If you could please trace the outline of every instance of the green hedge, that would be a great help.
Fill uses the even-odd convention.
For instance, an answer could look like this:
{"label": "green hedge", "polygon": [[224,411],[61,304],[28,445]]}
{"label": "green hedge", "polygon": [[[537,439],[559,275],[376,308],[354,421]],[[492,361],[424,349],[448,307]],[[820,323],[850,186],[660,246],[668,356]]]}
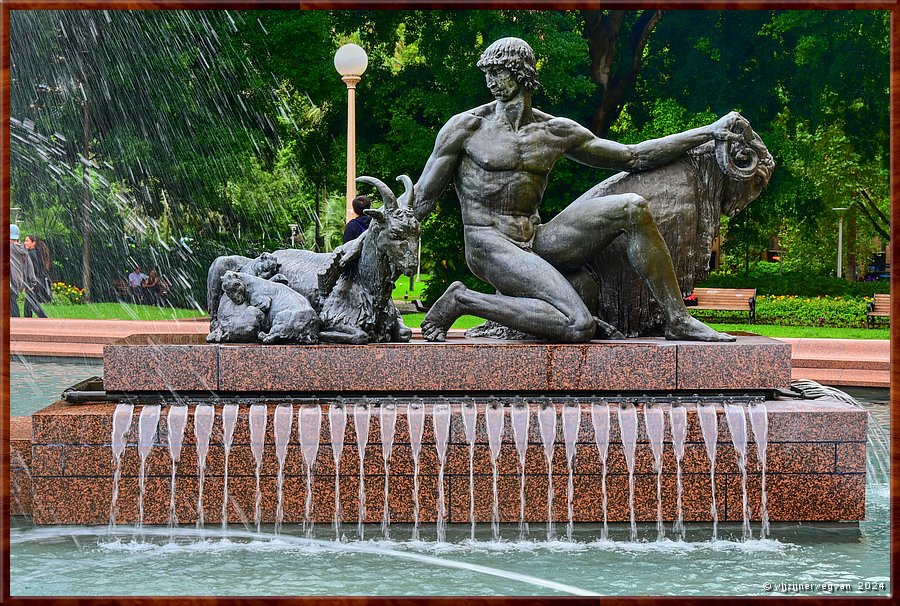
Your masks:
{"label": "green hedge", "polygon": [[805,272],[780,272],[779,263],[759,262],[751,266],[750,273],[738,272],[713,272],[706,281],[697,284],[698,287],[725,288],[756,288],[758,295],[795,295],[814,298],[818,296],[872,297],[873,293],[890,293],[890,283],[886,280],[867,282],[850,282],[834,277],[815,275]]}
{"label": "green hedge", "polygon": [[[757,296],[756,319],[757,324],[775,324],[787,326],[823,326],[849,328],[856,327],[865,327],[866,311],[866,304],[873,297],[851,297],[826,295],[814,297],[803,297],[791,295]],[[723,312],[707,310],[691,310],[692,314],[701,319],[708,320],[715,319],[735,321],[739,316],[743,320],[746,316],[745,312]]]}

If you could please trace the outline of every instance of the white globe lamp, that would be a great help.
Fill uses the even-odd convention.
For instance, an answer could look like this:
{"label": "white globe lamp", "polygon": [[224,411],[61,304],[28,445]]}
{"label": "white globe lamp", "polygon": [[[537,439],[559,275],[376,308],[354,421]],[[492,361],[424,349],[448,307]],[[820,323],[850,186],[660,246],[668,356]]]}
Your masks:
{"label": "white globe lamp", "polygon": [[346,221],[349,222],[355,215],[352,209],[352,201],[356,194],[355,131],[355,95],[356,85],[360,80],[367,67],[368,61],[365,50],[358,45],[352,43],[341,46],[337,51],[334,58],[334,64],[337,71],[342,77],[342,81],[346,84],[348,91],[347,158],[346,205]]}

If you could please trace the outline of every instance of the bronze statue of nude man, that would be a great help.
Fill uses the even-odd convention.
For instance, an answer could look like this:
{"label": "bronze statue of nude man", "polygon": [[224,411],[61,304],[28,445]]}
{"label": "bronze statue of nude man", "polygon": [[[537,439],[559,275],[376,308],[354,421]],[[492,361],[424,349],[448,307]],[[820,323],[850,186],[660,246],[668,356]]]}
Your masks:
{"label": "bronze statue of nude man", "polygon": [[565,156],[588,166],[634,171],[665,165],[712,138],[736,138],[749,124],[738,113],[730,113],[713,124],[634,145],[625,145],[599,138],[572,120],[551,116],[532,107],[532,92],[538,87],[533,49],[520,38],[503,38],[488,46],[478,62],[495,101],[453,116],[440,130],[432,153],[415,188],[415,213],[420,220],[430,213],[452,177],[462,209],[466,261],[470,271],[496,288],[497,295],[468,290],[461,282],[454,282],[430,309],[421,325],[424,338],[441,342],[452,324],[461,314],[472,314],[551,341],[584,342],[595,337],[597,322],[563,272],[575,271],[620,235],[627,238],[627,259],[647,285],[666,316],[665,338],[732,342],[735,337],[717,332],[690,316],[685,309],[669,252],[642,197],[634,194],[603,196],[571,204],[550,221],[542,224],[538,211],[553,163]]}

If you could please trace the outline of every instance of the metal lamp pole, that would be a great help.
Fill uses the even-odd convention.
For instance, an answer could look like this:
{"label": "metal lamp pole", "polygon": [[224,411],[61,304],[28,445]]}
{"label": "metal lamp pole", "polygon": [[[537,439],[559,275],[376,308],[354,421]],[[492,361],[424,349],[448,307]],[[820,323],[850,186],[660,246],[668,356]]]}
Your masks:
{"label": "metal lamp pole", "polygon": [[355,129],[355,95],[356,85],[361,81],[361,76],[367,68],[367,56],[363,48],[355,44],[347,44],[340,47],[337,51],[334,58],[334,65],[348,89],[347,157],[346,206],[346,221],[349,222],[354,216],[351,203],[356,194],[356,152]]}
{"label": "metal lamp pole", "polygon": [[840,207],[831,209],[838,214],[839,218],[838,248],[837,259],[837,272],[836,274],[838,278],[842,278],[842,256],[843,224],[844,216],[848,209],[847,207]]}

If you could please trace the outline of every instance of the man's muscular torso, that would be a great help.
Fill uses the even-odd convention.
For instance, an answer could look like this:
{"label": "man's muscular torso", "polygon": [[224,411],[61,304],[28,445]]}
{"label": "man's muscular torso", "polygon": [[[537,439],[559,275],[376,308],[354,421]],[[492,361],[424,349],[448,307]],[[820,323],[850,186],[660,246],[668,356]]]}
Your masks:
{"label": "man's muscular torso", "polygon": [[534,121],[520,126],[515,132],[508,123],[495,115],[496,103],[490,103],[455,117],[463,138],[459,168],[455,174],[455,185],[461,204],[463,225],[467,228],[487,227],[497,229],[506,237],[518,243],[528,244],[534,236],[534,228],[541,223],[538,209],[546,187],[549,172],[555,163],[572,146],[571,137],[573,122],[555,117],[533,110]]}

